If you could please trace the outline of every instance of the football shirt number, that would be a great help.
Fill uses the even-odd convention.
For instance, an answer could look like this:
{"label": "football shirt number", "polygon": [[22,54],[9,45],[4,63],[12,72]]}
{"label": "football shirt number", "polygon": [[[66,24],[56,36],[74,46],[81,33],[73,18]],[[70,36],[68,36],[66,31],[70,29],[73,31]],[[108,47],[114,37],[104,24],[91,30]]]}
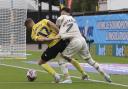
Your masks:
{"label": "football shirt number", "polygon": [[65,31],[67,32],[72,28],[73,24],[74,23],[71,23],[67,25],[68,27],[69,28]]}

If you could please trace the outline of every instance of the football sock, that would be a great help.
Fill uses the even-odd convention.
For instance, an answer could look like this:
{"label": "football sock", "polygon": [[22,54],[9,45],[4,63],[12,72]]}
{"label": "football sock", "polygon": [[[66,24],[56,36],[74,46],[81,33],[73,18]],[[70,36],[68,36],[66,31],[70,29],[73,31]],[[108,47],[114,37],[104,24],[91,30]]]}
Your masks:
{"label": "football sock", "polygon": [[78,61],[74,59],[72,59],[71,62],[72,65],[75,66],[76,69],[83,75],[87,75],[84,70],[80,65]]}
{"label": "football sock", "polygon": [[90,58],[88,59],[87,60],[88,64],[89,64],[95,68],[100,74],[101,72],[101,75],[105,76],[106,74],[99,65],[98,63],[91,58]]}
{"label": "football sock", "polygon": [[62,72],[64,76],[64,79],[70,79],[70,78],[67,66],[66,67],[66,63],[62,64],[60,66]]}
{"label": "football sock", "polygon": [[46,71],[53,76],[55,76],[56,72],[55,71],[51,66],[46,63],[41,65],[45,71]]}

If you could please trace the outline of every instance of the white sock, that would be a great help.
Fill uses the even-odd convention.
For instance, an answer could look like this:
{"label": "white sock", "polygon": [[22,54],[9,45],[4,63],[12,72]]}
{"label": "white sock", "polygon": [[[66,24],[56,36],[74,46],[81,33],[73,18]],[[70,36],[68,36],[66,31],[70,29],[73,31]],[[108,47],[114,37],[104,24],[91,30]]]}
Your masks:
{"label": "white sock", "polygon": [[95,68],[98,72],[105,76],[107,75],[99,65],[98,63],[91,58],[87,60],[88,64],[89,64]]}
{"label": "white sock", "polygon": [[64,62],[65,61],[60,59],[58,62],[61,70],[64,76],[64,79],[71,79],[69,75],[67,64]]}

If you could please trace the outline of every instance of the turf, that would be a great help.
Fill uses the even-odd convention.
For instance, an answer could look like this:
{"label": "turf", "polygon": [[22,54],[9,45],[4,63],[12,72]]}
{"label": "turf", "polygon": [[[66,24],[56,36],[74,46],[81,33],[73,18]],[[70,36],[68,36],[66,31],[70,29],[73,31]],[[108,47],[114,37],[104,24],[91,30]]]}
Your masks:
{"label": "turf", "polygon": [[[13,67],[0,65],[0,89],[53,89],[51,88],[58,89],[128,89],[128,75],[111,75],[112,79],[114,83],[123,84],[127,86],[125,86],[117,85],[105,83],[101,83],[90,81],[85,81],[75,78],[71,78],[73,79],[73,83],[71,84],[60,84],[50,83],[54,80],[53,79],[50,75],[45,72],[37,72],[38,75],[36,81],[32,82],[28,82],[26,76],[26,72],[27,70],[25,69]],[[32,60],[36,60],[40,59],[41,52],[37,51],[39,52],[28,51],[27,53],[31,54],[33,55],[29,55],[26,60],[24,59],[10,59],[0,60],[1,65],[2,64],[6,64],[9,65],[18,66],[26,68],[32,68],[43,71],[43,69],[39,66],[35,64],[28,64],[23,61]],[[128,63],[128,58],[115,57],[105,56],[93,56],[94,59],[101,63]],[[94,73],[87,73],[90,75],[91,79],[96,80],[104,81],[104,80],[100,74]],[[70,70],[70,74],[74,76],[80,77],[80,73],[77,71]],[[57,67],[56,70],[57,71],[60,73],[61,73],[59,69]],[[81,62],[86,62],[83,60],[78,60]],[[78,59],[79,59],[79,57],[75,57]]]}

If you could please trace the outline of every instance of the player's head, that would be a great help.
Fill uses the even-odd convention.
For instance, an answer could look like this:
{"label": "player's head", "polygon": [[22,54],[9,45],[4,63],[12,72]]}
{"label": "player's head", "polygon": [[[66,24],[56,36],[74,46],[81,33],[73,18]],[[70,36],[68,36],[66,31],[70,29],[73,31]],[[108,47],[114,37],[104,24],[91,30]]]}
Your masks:
{"label": "player's head", "polygon": [[66,7],[65,7],[61,9],[61,15],[70,15],[71,11],[72,10]]}
{"label": "player's head", "polygon": [[35,23],[34,22],[31,18],[29,18],[25,21],[25,25],[27,29],[31,29]]}

